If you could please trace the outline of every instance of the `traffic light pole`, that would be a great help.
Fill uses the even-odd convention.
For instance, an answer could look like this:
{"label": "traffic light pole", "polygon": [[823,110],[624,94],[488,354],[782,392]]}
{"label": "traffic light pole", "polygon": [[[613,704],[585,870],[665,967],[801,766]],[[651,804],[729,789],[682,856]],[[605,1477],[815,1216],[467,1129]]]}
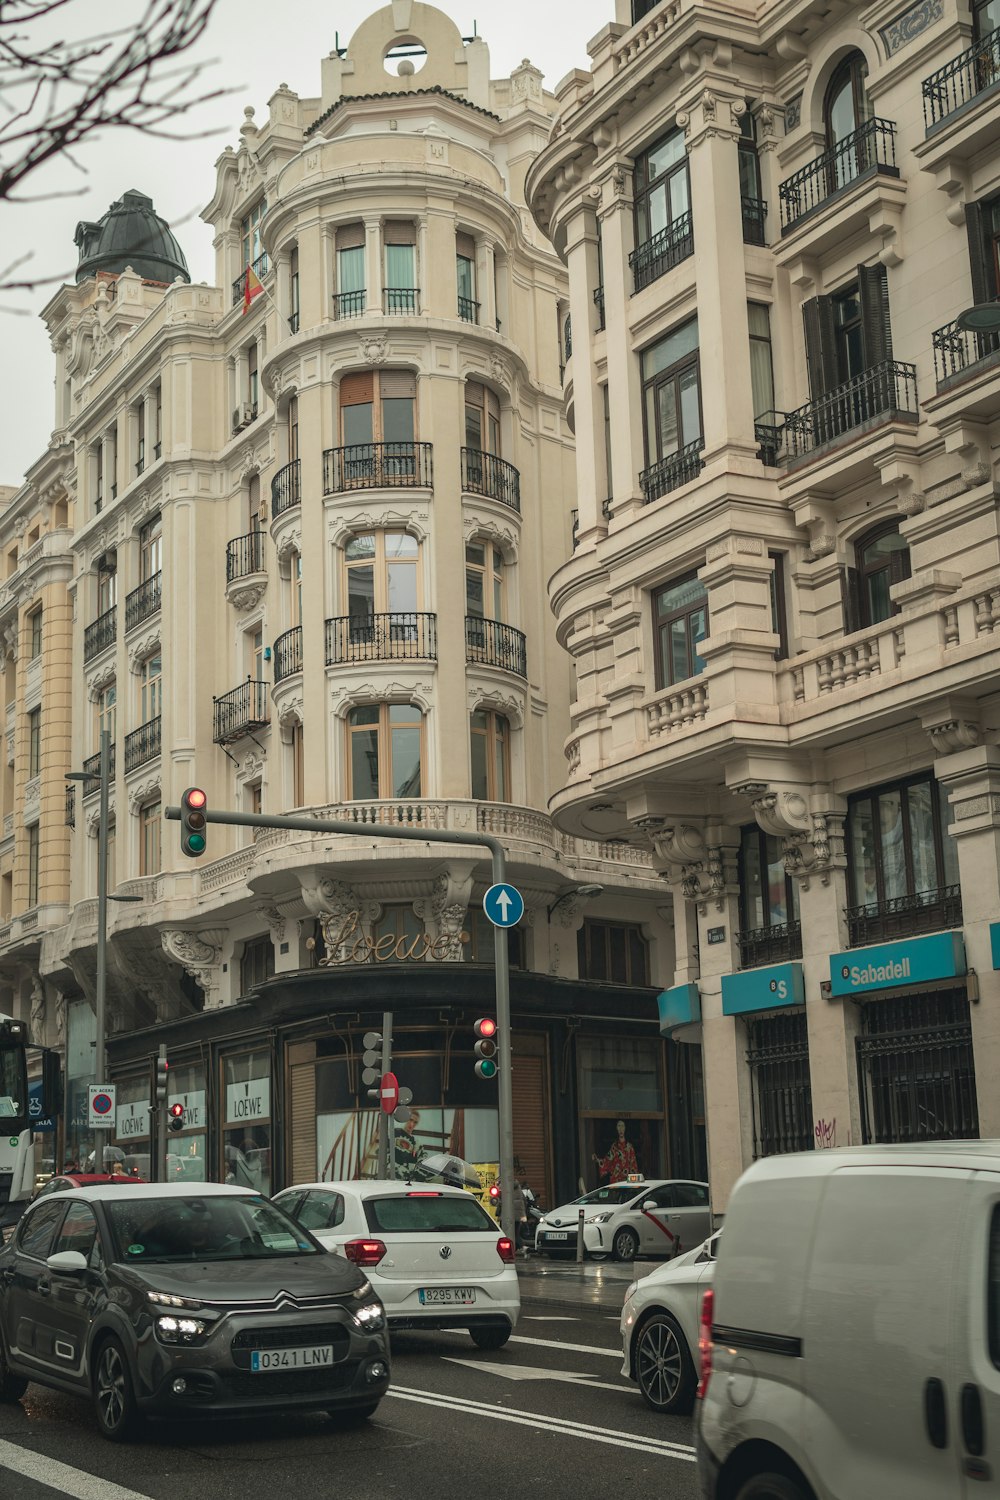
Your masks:
{"label": "traffic light pole", "polygon": [[[385,1112],[381,1095],[381,1079],[379,1085],[378,1156],[381,1174],[386,1178],[395,1177],[393,1153],[393,1142],[390,1127],[390,1116]],[[393,1016],[391,1012],[384,1012],[382,1022],[381,1078],[385,1076],[392,1069],[392,1036]]]}
{"label": "traffic light pole", "polygon": [[[228,811],[209,811],[206,807],[204,815],[207,822],[225,825],[280,828],[313,833],[335,833],[362,839],[379,838],[427,843],[471,846],[488,849],[491,859],[493,885],[506,883],[506,854],[500,841],[488,834],[400,827],[289,815],[271,815]],[[513,1113],[511,1072],[512,1060],[507,930],[495,925],[495,999],[499,1064],[498,1093],[500,1185],[502,1190],[501,1207],[501,1228],[513,1242],[515,1235],[513,1212]],[[164,808],[165,819],[180,822],[183,811],[178,805]]]}

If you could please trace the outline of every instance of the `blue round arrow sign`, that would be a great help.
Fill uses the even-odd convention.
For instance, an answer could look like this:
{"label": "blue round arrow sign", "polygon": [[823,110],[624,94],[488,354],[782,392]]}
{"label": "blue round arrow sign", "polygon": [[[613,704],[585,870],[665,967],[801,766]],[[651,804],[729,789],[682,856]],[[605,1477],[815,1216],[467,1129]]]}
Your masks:
{"label": "blue round arrow sign", "polygon": [[524,913],[524,899],[519,890],[509,883],[499,883],[491,886],[486,892],[483,899],[483,909],[490,922],[496,927],[507,928],[517,925]]}

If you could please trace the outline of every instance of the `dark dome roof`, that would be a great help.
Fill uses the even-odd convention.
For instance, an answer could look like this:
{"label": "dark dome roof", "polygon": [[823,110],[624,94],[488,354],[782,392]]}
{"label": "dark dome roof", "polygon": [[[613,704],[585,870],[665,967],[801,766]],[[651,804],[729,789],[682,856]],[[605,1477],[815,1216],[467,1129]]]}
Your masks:
{"label": "dark dome roof", "polygon": [[79,249],[79,262],[76,274],[77,283],[101,271],[120,273],[130,266],[142,279],[170,283],[179,275],[187,282],[190,278],[185,257],[167,223],[155,213],[151,199],[138,191],[129,190],[96,223],[81,221],[76,226],[74,241]]}

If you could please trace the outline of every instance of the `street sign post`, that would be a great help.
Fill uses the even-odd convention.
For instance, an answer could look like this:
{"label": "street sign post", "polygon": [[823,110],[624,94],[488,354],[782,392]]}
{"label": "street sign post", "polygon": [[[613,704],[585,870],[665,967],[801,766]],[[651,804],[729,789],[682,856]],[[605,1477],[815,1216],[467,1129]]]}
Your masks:
{"label": "street sign post", "polygon": [[490,922],[496,927],[511,928],[520,921],[524,913],[524,899],[517,888],[507,883],[499,883],[490,886],[483,897],[483,909]]}
{"label": "street sign post", "polygon": [[90,1085],[88,1091],[88,1122],[91,1129],[110,1130],[114,1128],[116,1117],[116,1085]]}
{"label": "street sign post", "polygon": [[382,1075],[380,1086],[380,1107],[383,1113],[387,1115],[393,1114],[399,1104],[399,1086],[395,1073],[387,1072]]}

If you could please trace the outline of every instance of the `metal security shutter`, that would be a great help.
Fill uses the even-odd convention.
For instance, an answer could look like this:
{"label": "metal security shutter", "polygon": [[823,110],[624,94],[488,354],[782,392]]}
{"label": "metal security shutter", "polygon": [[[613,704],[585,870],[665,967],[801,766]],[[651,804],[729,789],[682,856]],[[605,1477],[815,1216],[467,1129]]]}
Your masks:
{"label": "metal security shutter", "polygon": [[317,1154],[315,1061],[292,1064],[289,1069],[289,1104],[287,1126],[290,1133],[290,1152],[291,1184],[315,1181],[318,1175]]}
{"label": "metal security shutter", "polygon": [[353,223],[353,224],[338,226],[336,233],[336,247],[338,251],[347,249],[364,247],[366,242],[366,232],[364,223]]}
{"label": "metal security shutter", "polygon": [[887,276],[886,268],[880,264],[873,266],[858,266],[859,297],[862,313],[863,334],[866,366],[870,369],[892,360],[892,347]]}
{"label": "metal security shutter", "polygon": [[551,1206],[547,1114],[547,1064],[544,1056],[516,1055],[512,1076],[514,1154],[525,1181],[542,1203]]}

